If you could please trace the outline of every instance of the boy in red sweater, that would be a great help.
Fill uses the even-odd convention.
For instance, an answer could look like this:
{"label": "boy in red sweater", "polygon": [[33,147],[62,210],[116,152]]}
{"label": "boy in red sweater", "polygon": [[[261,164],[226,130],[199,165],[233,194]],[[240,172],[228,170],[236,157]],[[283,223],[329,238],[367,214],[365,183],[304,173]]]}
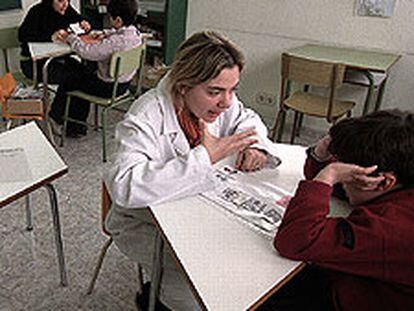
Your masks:
{"label": "boy in red sweater", "polygon": [[[290,202],[273,244],[281,255],[296,260],[302,260],[310,263],[311,278],[303,277],[311,288],[313,280],[317,280],[313,287],[319,287],[320,291],[314,298],[323,302],[323,309],[348,310],[414,310],[414,114],[395,110],[377,112],[366,116],[342,120],[331,128],[328,136],[309,149],[305,167],[306,180],[301,181],[294,197]],[[335,193],[345,195],[353,209],[347,218],[336,218],[328,217],[330,196]],[[306,310],[322,309],[321,305],[313,308],[309,301]],[[301,287],[300,281],[295,285],[296,289]],[[277,296],[274,308],[278,310]],[[290,294],[294,298],[292,287]]]}

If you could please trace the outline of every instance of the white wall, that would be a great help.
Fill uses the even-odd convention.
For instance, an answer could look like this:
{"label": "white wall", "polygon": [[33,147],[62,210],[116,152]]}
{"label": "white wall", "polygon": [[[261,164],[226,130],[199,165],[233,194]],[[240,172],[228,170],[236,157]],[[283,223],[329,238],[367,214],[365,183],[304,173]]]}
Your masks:
{"label": "white wall", "polygon": [[[243,74],[239,94],[246,104],[255,108],[262,116],[268,124],[272,124],[276,110],[275,104],[257,104],[258,93],[263,93],[274,99],[279,95],[280,54],[286,49],[308,43],[321,43],[331,45],[343,45],[356,47],[394,51],[402,54],[400,61],[392,68],[384,97],[383,107],[399,107],[403,109],[413,109],[414,88],[412,76],[414,72],[414,37],[412,17],[414,16],[414,1],[410,0],[397,1],[393,17],[388,19],[356,16],[354,12],[354,0],[234,0],[230,1],[214,0],[189,0],[188,22],[187,29],[188,34],[205,29],[214,29],[226,34],[241,46],[247,58],[247,68]],[[354,115],[359,115],[366,92],[358,87],[348,86],[339,93],[344,97],[353,97],[359,104]],[[320,129],[328,127],[325,121],[315,122],[315,117],[304,121],[308,126]]]}

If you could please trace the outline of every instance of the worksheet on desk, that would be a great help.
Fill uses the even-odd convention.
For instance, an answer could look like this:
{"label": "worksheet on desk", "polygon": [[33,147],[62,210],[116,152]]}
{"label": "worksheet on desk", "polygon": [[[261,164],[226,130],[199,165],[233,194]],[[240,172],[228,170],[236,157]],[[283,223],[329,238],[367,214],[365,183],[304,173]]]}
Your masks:
{"label": "worksheet on desk", "polygon": [[273,238],[276,231],[281,222],[284,211],[292,196],[292,194],[276,186],[261,182],[259,178],[253,174],[246,173],[229,166],[225,166],[216,170],[213,175],[216,180],[217,185],[214,190],[202,193],[201,196],[218,207],[227,212],[236,219],[246,224],[251,228],[261,233],[268,238]]}
{"label": "worksheet on desk", "polygon": [[0,148],[0,182],[4,183],[9,182],[20,182],[28,180],[32,178],[25,150],[20,147],[16,148]]}

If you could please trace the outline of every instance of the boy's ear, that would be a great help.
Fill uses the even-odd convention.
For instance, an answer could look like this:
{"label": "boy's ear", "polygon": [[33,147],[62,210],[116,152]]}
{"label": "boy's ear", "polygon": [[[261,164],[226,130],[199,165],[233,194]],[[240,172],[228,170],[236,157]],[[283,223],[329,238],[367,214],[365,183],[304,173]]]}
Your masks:
{"label": "boy's ear", "polygon": [[384,180],[378,184],[377,189],[379,191],[387,191],[393,188],[397,183],[397,179],[394,173],[392,172],[381,172],[380,175],[384,177]]}
{"label": "boy's ear", "polygon": [[122,27],[123,25],[123,21],[121,17],[119,16],[117,16],[114,21],[115,21],[115,23],[119,26],[117,27]]}

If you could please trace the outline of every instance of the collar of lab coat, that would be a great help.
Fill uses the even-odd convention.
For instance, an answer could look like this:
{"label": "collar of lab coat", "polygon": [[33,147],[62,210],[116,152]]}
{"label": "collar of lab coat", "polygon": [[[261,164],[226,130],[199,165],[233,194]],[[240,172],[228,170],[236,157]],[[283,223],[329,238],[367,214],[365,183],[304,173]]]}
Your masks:
{"label": "collar of lab coat", "polygon": [[161,102],[161,106],[162,112],[164,116],[163,121],[163,125],[162,134],[166,135],[175,133],[180,132],[180,126],[177,118],[175,109],[171,95],[167,89],[168,72],[160,81],[157,86],[157,91],[159,99]]}

